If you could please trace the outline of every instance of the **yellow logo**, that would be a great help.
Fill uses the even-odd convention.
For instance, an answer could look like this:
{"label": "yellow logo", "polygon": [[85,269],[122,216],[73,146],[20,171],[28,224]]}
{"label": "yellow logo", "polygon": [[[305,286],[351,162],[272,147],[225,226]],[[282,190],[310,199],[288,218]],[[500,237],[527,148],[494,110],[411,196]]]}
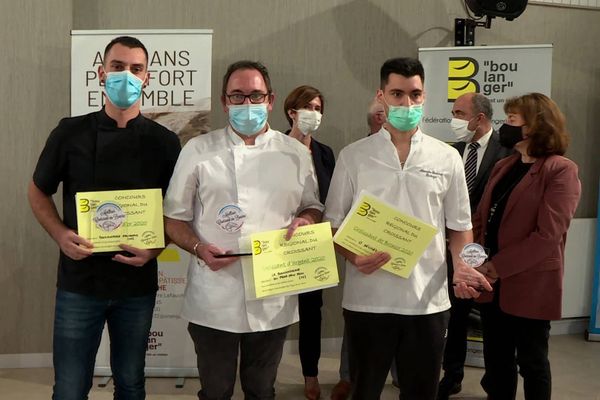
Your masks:
{"label": "yellow logo", "polygon": [[252,243],[253,255],[259,255],[263,252],[262,251],[261,241],[258,240],[254,240]]}
{"label": "yellow logo", "polygon": [[80,213],[86,213],[90,211],[90,204],[89,199],[81,198],[79,203]]}
{"label": "yellow logo", "polygon": [[364,201],[360,204],[356,212],[358,216],[367,216],[371,207],[371,206],[368,202]]}
{"label": "yellow logo", "polygon": [[475,59],[468,57],[450,57],[448,63],[448,102],[454,102],[457,98],[466,93],[479,92],[480,88],[479,82],[472,78],[479,72],[479,64]]}

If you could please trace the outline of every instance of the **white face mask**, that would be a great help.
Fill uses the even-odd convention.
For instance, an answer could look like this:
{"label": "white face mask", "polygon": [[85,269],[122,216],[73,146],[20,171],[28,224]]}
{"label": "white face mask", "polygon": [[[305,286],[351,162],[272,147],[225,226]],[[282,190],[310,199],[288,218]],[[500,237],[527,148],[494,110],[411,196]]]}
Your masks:
{"label": "white face mask", "polygon": [[468,129],[468,125],[471,120],[464,120],[456,118],[452,118],[450,124],[451,128],[455,135],[458,141],[466,142],[470,142],[474,136],[475,132]]}
{"label": "white face mask", "polygon": [[297,125],[299,130],[305,135],[312,134],[319,128],[322,116],[321,112],[302,109],[296,111],[297,115]]}

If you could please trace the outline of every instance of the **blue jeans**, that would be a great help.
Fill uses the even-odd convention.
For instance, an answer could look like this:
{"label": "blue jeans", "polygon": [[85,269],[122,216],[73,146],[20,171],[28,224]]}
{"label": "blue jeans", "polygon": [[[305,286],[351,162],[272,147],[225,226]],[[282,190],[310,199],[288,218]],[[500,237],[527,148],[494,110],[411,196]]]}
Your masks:
{"label": "blue jeans", "polygon": [[145,398],[144,378],[145,356],[155,301],[155,294],[146,296],[112,300],[106,300],[65,291],[58,290],[56,296],[53,348],[53,359],[55,374],[55,382],[52,400],[86,400],[92,383],[95,360],[105,322],[108,327],[110,339],[110,360],[115,389],[114,398],[121,400],[136,400]]}

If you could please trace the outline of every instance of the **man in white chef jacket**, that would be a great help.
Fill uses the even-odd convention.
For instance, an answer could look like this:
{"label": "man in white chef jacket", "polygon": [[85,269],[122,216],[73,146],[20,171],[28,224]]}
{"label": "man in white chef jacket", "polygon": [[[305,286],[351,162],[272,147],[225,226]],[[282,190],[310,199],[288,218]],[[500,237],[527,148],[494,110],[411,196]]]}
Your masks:
{"label": "man in white chef jacket", "polygon": [[253,233],[289,227],[288,236],[299,226],[320,222],[324,206],[319,202],[318,187],[310,154],[300,142],[270,128],[266,120],[273,105],[274,97],[267,69],[259,62],[239,61],[229,66],[223,80],[221,102],[230,122],[226,127],[191,139],[182,150],[169,186],[164,204],[167,234],[176,244],[192,254],[182,314],[183,318],[189,321],[188,330],[195,345],[199,375],[202,388],[198,394],[201,400],[219,400],[232,398],[236,376],[238,353],[240,357],[240,380],[246,399],[274,399],[274,384],[288,326],[298,321],[297,296],[284,296],[258,300],[246,300],[240,257],[215,257],[222,254],[239,252],[239,239]]}
{"label": "man in white chef jacket", "polygon": [[339,228],[361,191],[365,190],[391,204],[403,212],[438,228],[438,232],[407,279],[379,269],[391,259],[389,253],[379,252],[366,256],[357,255],[341,247],[336,248],[347,260],[343,299],[344,317],[349,340],[349,357],[353,399],[368,400],[379,399],[393,359],[396,363],[402,400],[435,400],[443,352],[450,305],[448,294],[446,255],[446,230],[455,267],[453,279],[456,296],[461,298],[478,297],[478,290],[492,290],[485,277],[460,260],[459,253],[472,239],[469,200],[462,159],[452,147],[423,133],[419,128],[425,99],[423,66],[418,60],[409,58],[389,59],[382,65],[377,99],[385,108],[387,119],[380,131],[345,147],[339,154],[326,203],[325,219],[330,221],[333,228]]}

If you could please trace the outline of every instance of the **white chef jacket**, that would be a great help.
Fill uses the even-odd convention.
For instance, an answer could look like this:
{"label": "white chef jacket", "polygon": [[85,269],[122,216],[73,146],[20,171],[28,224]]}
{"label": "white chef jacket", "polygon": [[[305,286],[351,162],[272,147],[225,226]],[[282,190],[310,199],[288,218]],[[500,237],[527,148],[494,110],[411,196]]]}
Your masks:
{"label": "white chef jacket", "polygon": [[351,311],[411,315],[424,315],[446,310],[451,306],[448,297],[445,234],[445,227],[458,231],[466,231],[472,228],[469,201],[462,160],[458,152],[447,144],[424,134],[419,130],[412,136],[410,151],[403,169],[389,132],[383,128],[379,132],[349,145],[341,151],[335,168],[326,202],[325,220],[329,220],[334,228],[339,227],[362,190],[366,190],[377,197],[393,205],[406,214],[411,215],[438,228],[438,232],[407,280],[380,269],[369,275],[360,272],[347,260],[342,307]]}
{"label": "white chef jacket", "polygon": [[[229,127],[192,138],[183,148],[176,165],[164,202],[164,213],[168,218],[191,222],[194,231],[204,243],[212,243],[226,250],[239,251],[238,239],[257,232],[286,228],[300,211],[309,208],[323,210],[323,205],[319,202],[318,187],[310,152],[300,142],[281,133],[270,129],[256,138],[255,145],[245,145],[242,139]],[[240,260],[218,271],[211,271],[202,260],[191,257],[182,313],[183,318],[195,324],[225,331],[241,333],[276,329],[298,321],[297,296],[283,296],[260,300],[246,301]]]}

